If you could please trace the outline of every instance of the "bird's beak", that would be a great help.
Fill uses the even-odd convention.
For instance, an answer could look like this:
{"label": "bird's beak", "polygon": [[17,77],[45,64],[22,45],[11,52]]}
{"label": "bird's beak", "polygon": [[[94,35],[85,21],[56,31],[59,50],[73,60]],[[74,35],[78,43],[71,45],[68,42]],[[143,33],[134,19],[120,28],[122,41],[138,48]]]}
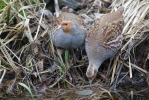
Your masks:
{"label": "bird's beak", "polygon": [[58,27],[58,29],[62,27],[60,24]]}

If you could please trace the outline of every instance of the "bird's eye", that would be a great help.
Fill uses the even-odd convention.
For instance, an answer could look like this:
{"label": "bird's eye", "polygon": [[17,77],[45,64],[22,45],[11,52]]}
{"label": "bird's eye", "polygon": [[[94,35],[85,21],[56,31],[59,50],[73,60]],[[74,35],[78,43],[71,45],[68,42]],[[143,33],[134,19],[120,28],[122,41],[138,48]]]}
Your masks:
{"label": "bird's eye", "polygon": [[66,23],[65,25],[67,26],[69,24]]}

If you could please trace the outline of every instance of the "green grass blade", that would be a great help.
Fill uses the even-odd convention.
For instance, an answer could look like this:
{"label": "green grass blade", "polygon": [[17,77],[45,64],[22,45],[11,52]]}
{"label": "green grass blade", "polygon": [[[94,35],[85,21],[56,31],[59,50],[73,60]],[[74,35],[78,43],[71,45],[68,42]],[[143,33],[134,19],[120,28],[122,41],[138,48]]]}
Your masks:
{"label": "green grass blade", "polygon": [[65,53],[65,64],[68,64],[68,50],[66,50]]}
{"label": "green grass blade", "polygon": [[58,57],[58,60],[60,64],[61,68],[58,67],[60,71],[62,74],[63,75],[64,75],[66,70],[65,65]]}
{"label": "green grass blade", "polygon": [[20,85],[26,89],[26,91],[27,89],[30,94],[32,98],[32,100],[34,100],[34,98],[33,94],[31,90],[26,84],[19,82],[19,86]]}

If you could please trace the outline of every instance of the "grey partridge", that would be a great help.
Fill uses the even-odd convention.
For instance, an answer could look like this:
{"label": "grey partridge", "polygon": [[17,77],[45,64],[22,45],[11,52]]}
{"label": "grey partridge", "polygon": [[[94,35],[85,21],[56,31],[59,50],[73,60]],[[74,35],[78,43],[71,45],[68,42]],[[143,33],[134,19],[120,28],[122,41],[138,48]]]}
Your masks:
{"label": "grey partridge", "polygon": [[89,64],[86,72],[86,76],[88,77],[90,83],[94,79],[97,73],[99,68],[101,65],[106,59],[114,57],[114,55],[118,52],[122,45],[122,41],[123,37],[122,36],[122,32],[124,25],[123,13],[124,9],[125,8],[121,7],[115,12],[109,13],[102,16],[98,19],[93,24],[90,29],[86,38],[85,43],[85,47],[89,62]]}
{"label": "grey partridge", "polygon": [[64,49],[75,49],[79,47],[84,43],[86,36],[86,32],[87,32],[85,28],[86,27],[83,20],[79,17],[76,15],[72,13],[63,13],[57,18],[56,19],[54,25],[55,29],[53,33],[52,39],[54,44],[55,45],[59,56],[62,61],[62,59],[61,55],[62,55]]}

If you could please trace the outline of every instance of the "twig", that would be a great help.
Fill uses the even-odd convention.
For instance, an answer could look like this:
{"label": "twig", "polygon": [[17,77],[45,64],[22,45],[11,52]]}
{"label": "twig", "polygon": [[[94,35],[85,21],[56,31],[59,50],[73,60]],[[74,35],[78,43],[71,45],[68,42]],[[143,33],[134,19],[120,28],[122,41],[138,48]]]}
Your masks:
{"label": "twig", "polygon": [[[148,72],[145,70],[139,67],[134,64],[131,63],[131,66],[134,67],[134,68],[139,70],[147,74]],[[128,66],[125,62],[124,64],[125,66],[129,68],[129,64]],[[118,62],[123,63],[122,61],[118,61]]]}
{"label": "twig", "polygon": [[50,58],[50,55],[48,54],[47,53],[45,49],[43,43],[42,45],[42,49],[44,52],[46,56],[48,56],[48,63],[49,61],[51,67],[52,63],[49,58]]}
{"label": "twig", "polygon": [[26,76],[29,81],[29,82],[33,89],[35,93],[36,94],[37,94],[37,90],[36,89],[32,83],[31,79],[29,77],[26,73],[23,67],[21,66],[20,66],[22,70],[22,72],[24,75],[25,76]]}
{"label": "twig", "polygon": [[6,72],[6,69],[4,69],[4,71],[0,79],[0,85],[2,81]]}
{"label": "twig", "polygon": [[75,87],[75,86],[65,79],[64,79],[67,83],[74,87]]}
{"label": "twig", "polygon": [[147,74],[148,72],[145,70],[139,67],[134,64],[131,63],[131,64],[134,68],[138,69],[143,72]]}
{"label": "twig", "polygon": [[[43,12],[42,12],[39,22],[36,34],[34,38],[34,40],[36,40],[39,32],[40,27],[42,20],[43,16]],[[46,5],[45,3],[43,9],[45,9]]]}
{"label": "twig", "polygon": [[34,59],[31,61],[33,61],[35,68],[37,72],[37,74],[39,78],[40,82],[42,82],[40,75],[38,70],[37,65]]}
{"label": "twig", "polygon": [[62,79],[63,75],[55,82],[55,83],[49,86],[49,88],[52,88],[54,86]]}
{"label": "twig", "polygon": [[58,17],[60,15],[60,11],[59,7],[58,0],[54,0],[55,6],[56,17]]}

